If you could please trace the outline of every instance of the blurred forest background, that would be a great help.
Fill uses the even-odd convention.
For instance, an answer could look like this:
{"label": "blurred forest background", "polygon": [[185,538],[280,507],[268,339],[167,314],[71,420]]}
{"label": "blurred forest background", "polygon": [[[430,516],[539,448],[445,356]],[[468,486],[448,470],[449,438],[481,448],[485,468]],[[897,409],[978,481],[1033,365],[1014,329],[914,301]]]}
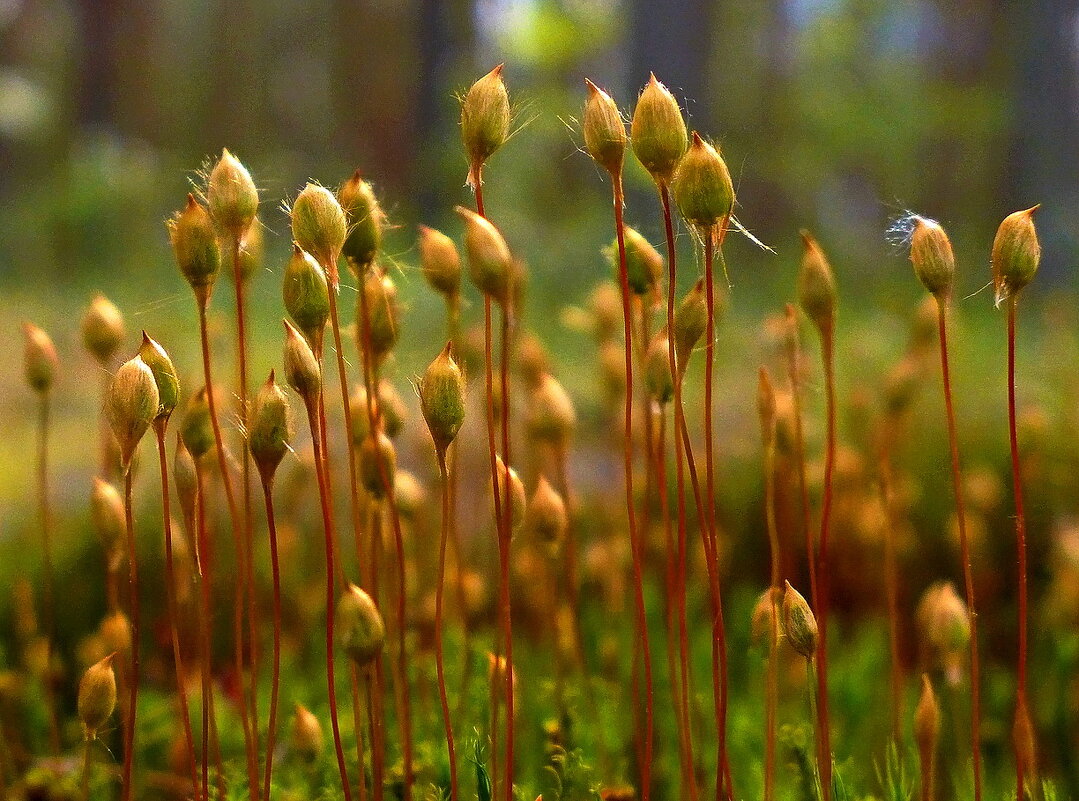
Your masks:
{"label": "blurred forest background", "polygon": [[[773,256],[740,239],[728,248],[734,311],[755,326],[791,296],[800,227],[811,228],[829,251],[841,284],[847,338],[866,328],[901,340],[909,310],[920,296],[902,246],[888,241],[888,224],[909,208],[941,220],[952,235],[961,264],[958,295],[968,316],[993,320],[989,292],[967,299],[989,280],[988,251],[997,224],[1008,212],[1042,202],[1038,223],[1046,256],[1033,296],[1070,287],[1079,248],[1075,197],[1079,186],[1079,2],[1075,0],[669,0],[0,0],[0,375],[0,413],[8,426],[28,417],[31,401],[20,381],[18,320],[28,316],[52,331],[64,360],[97,386],[79,346],[75,323],[93,291],[101,290],[124,309],[132,334],[148,326],[185,366],[193,364],[193,303],[173,264],[162,222],[181,203],[200,166],[227,146],[248,165],[264,193],[263,220],[269,232],[265,280],[256,280],[254,329],[265,339],[259,369],[279,355],[280,273],[287,254],[287,218],[278,206],[313,178],[334,187],[357,167],[375,183],[397,228],[387,249],[400,268],[399,284],[427,356],[439,306],[412,269],[416,222],[460,232],[451,207],[468,199],[455,93],[501,61],[522,129],[489,165],[489,208],[530,267],[530,312],[547,341],[568,335],[554,322],[563,303],[580,303],[608,271],[599,251],[610,238],[608,184],[578,148],[585,75],[609,89],[628,114],[651,69],[683,99],[691,124],[721,144],[738,184],[740,220],[777,251]],[[652,191],[634,161],[627,219],[656,241],[661,238]],[[90,412],[96,393],[60,401],[72,421]],[[0,459],[16,459],[30,447],[27,437],[1,438]],[[28,479],[2,471],[0,497]],[[556,363],[573,372],[572,351],[555,347]],[[222,291],[214,302],[227,309],[230,293]]]}

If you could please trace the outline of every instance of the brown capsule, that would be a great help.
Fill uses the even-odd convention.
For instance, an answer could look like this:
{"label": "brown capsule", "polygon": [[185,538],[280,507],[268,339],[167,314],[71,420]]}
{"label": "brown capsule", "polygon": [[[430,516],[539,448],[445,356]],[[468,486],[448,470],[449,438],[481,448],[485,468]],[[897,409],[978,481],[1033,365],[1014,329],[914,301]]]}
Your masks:
{"label": "brown capsule", "polygon": [[258,211],[259,200],[258,191],[246,167],[225,148],[209,175],[206,194],[209,212],[219,230],[235,241],[240,242],[250,227]]}
{"label": "brown capsule", "polygon": [[93,298],[81,322],[81,331],[84,345],[88,352],[102,364],[107,364],[113,357],[124,339],[125,331],[123,317],[118,307],[102,294],[96,293]]}
{"label": "brown capsule", "polygon": [[601,343],[613,338],[622,331],[622,306],[620,289],[613,283],[606,281],[596,286],[589,297],[589,308],[592,314],[596,341]]}
{"label": "brown capsule", "polygon": [[509,291],[514,272],[513,259],[508,246],[500,231],[484,217],[462,206],[456,206],[455,210],[465,222],[465,247],[469,263],[469,272],[472,282],[482,293],[503,304],[509,301]]}
{"label": "brown capsule", "polygon": [[419,381],[417,387],[421,405],[421,410],[438,452],[443,455],[455,438],[464,420],[464,378],[452,356],[452,342],[448,344],[430,364]]}
{"label": "brown capsule", "polygon": [[203,305],[207,303],[221,266],[221,252],[213,221],[208,211],[189,192],[185,207],[166,222],[175,259],[181,272],[195,293],[197,301]]}
{"label": "brown capsule", "polygon": [[636,157],[657,183],[669,184],[678,163],[688,148],[688,132],[677,101],[671,92],[652,74],[648,83],[639,96],[631,123],[631,144]]}
{"label": "brown capsule", "polygon": [[320,348],[326,325],[330,317],[329,285],[325,272],[315,259],[294,242],[292,254],[285,268],[282,289],[283,300],[286,311],[314,349]]}
{"label": "brown capsule", "polygon": [[123,499],[119,490],[110,482],[94,477],[91,495],[91,516],[95,530],[107,560],[110,564],[121,557],[125,533],[125,516]]}
{"label": "brown capsule", "polygon": [[508,139],[511,116],[508,94],[502,75],[504,65],[500,64],[471,86],[461,101],[461,132],[462,140],[469,162],[469,183],[474,186],[479,184],[481,168],[489,158]]}
{"label": "brown capsule", "polygon": [[419,232],[418,245],[422,273],[430,286],[448,299],[455,299],[460,292],[461,274],[461,261],[457,248],[452,239],[436,229],[421,225],[417,227]]}
{"label": "brown capsule", "polygon": [[352,267],[360,274],[374,261],[382,244],[383,232],[386,226],[386,216],[370,183],[363,178],[360,170],[356,170],[353,174],[338,190],[337,198],[346,216],[348,231],[342,252]]}
{"label": "brown capsule", "polygon": [[707,326],[707,308],[704,287],[704,278],[698,280],[682,300],[675,312],[674,327],[676,354],[680,371],[684,372],[687,368],[690,356],[706,332]]}
{"label": "brown capsule", "polygon": [[781,619],[783,632],[788,642],[796,652],[807,659],[811,659],[816,651],[818,640],[818,625],[814,614],[805,598],[786,581],[782,601],[782,612]]}
{"label": "brown capsule", "polygon": [[289,444],[293,434],[293,423],[291,410],[286,393],[276,382],[275,374],[272,369],[266,382],[257,393],[248,416],[248,445],[253,460],[258,468],[263,482],[269,485],[278,466],[290,448]]}
{"label": "brown capsule", "polygon": [[694,131],[689,149],[680,160],[674,173],[671,186],[672,194],[681,214],[688,223],[700,230],[710,230],[731,215],[735,200],[734,186],[726,163],[716,148],[704,140]]}
{"label": "brown capsule", "polygon": [[287,383],[303,400],[309,409],[313,407],[321,390],[321,368],[308,342],[292,324],[283,320],[286,334],[283,362]]}
{"label": "brown capsule", "polygon": [[530,392],[528,396],[526,426],[530,437],[536,442],[546,442],[556,446],[564,446],[570,437],[576,425],[576,415],[572,400],[561,384],[552,376],[548,374],[542,377],[535,389]]}
{"label": "brown capsule", "polygon": [[822,336],[831,336],[834,329],[837,303],[837,295],[834,275],[822,249],[814,238],[804,229],[801,233],[804,249],[797,285],[799,303],[807,316],[818,329]]}
{"label": "brown capsule", "polygon": [[522,332],[517,344],[517,359],[518,369],[527,387],[535,388],[550,369],[550,360],[545,347],[538,337],[530,332]]}
{"label": "brown capsule", "polygon": [[379,431],[377,436],[370,434],[363,440],[358,455],[362,485],[375,498],[384,498],[386,485],[393,487],[397,462],[395,446],[385,433]]}
{"label": "brown capsule", "polygon": [[117,689],[115,673],[111,663],[116,654],[111,654],[93,665],[84,673],[79,685],[77,702],[78,714],[83,727],[85,740],[95,740],[99,731],[108,721],[115,709],[117,698]]}
{"label": "brown capsule", "polygon": [[359,667],[365,667],[381,654],[385,639],[385,627],[383,619],[374,601],[369,594],[354,584],[350,583],[338,602],[336,609],[336,628],[338,639],[347,656]]}
{"label": "brown capsule", "polygon": [[49,391],[53,383],[58,366],[58,357],[51,338],[42,328],[25,321],[22,325],[25,339],[24,362],[24,372],[29,385],[35,392],[44,393]]}
{"label": "brown capsule", "polygon": [[528,507],[528,519],[530,528],[539,541],[553,549],[557,549],[564,539],[568,528],[569,520],[565,501],[562,496],[545,477],[541,475]]}
{"label": "brown capsule", "polygon": [[1037,205],[1028,209],[1012,213],[1002,221],[995,236],[991,257],[992,274],[998,302],[1018,292],[1032,281],[1040,264],[1041,250],[1033,220],[1034,212],[1040,207]]}
{"label": "brown capsule", "polygon": [[376,266],[372,265],[364,275],[362,290],[364,294],[368,317],[368,332],[371,355],[375,363],[380,363],[397,343],[400,330],[400,309],[398,301],[396,285],[391,278]]}
{"label": "brown capsule", "polygon": [[508,494],[510,506],[510,514],[511,528],[516,531],[524,521],[527,509],[527,498],[524,486],[515,469],[511,467],[507,467],[500,456],[496,456],[496,466],[500,499],[504,514],[507,501],[507,484],[509,490]]}
{"label": "brown capsule", "polygon": [[625,123],[613,99],[586,77],[585,82],[588,89],[588,95],[583,112],[582,127],[586,149],[593,160],[613,176],[621,175],[627,141]]}
{"label": "brown capsule", "polygon": [[107,650],[125,655],[129,654],[132,646],[132,633],[130,621],[122,611],[116,611],[105,617],[100,624],[100,635],[106,646]]}
{"label": "brown capsule", "polygon": [[332,289],[336,289],[338,281],[337,260],[340,255],[346,239],[347,225],[345,213],[334,194],[324,187],[309,182],[293,202],[290,212],[291,228],[294,241],[305,251],[311,254],[325,270]]}
{"label": "brown capsule", "polygon": [[782,591],[777,588],[768,588],[759,596],[751,614],[750,641],[753,646],[767,652],[771,641],[778,641],[781,635],[780,606],[782,598]]}
{"label": "brown capsule", "polygon": [[161,345],[150,337],[143,330],[143,339],[138,355],[151,370],[158,390],[158,410],[155,420],[169,420],[179,400],[180,388],[176,369],[169,355]]}
{"label": "brown capsule", "polygon": [[321,725],[317,717],[306,708],[297,702],[290,731],[289,745],[291,752],[304,762],[316,762],[323,752],[323,734]]}
{"label": "brown capsule", "polygon": [[160,406],[158,388],[153,372],[141,358],[137,356],[121,366],[111,380],[105,399],[105,412],[121,450],[121,461],[125,471],[129,469],[136,447],[149,426],[158,415]]}
{"label": "brown capsule", "polygon": [[661,405],[668,403],[673,398],[674,382],[669,353],[669,342],[667,336],[662,332],[653,337],[645,356],[645,377],[646,385],[653,399]]}
{"label": "brown capsule", "polygon": [[184,411],[184,416],[181,422],[180,435],[185,449],[194,460],[200,459],[215,447],[215,439],[213,431],[206,388],[202,387],[191,396]]}
{"label": "brown capsule", "polygon": [[949,238],[940,224],[929,218],[916,216],[913,219],[914,227],[911,237],[910,258],[917,276],[928,291],[939,299],[945,299],[950,296],[954,282],[956,268],[954,255]]}
{"label": "brown capsule", "polygon": [[923,674],[921,695],[915,711],[913,725],[913,736],[918,749],[922,785],[923,789],[922,798],[932,799],[935,780],[935,760],[941,722],[941,712],[928,674]]}

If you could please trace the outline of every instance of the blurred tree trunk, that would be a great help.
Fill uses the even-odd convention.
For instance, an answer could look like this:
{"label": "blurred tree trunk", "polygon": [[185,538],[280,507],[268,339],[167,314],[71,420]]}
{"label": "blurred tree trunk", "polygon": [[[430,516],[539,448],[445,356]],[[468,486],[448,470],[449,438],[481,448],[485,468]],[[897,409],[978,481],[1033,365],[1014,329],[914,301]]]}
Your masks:
{"label": "blurred tree trunk", "polygon": [[[1013,53],[1016,63],[1011,91],[1012,113],[1009,170],[1003,186],[1001,215],[1042,202],[1043,207],[1036,216],[1043,247],[1043,273],[1059,283],[1068,268],[1074,264],[1079,243],[1073,213],[1079,202],[1079,79],[1076,74],[1076,24],[1079,19],[1079,3],[1074,0],[1029,0],[1014,7],[1008,17],[1008,37],[1004,46]],[[1079,792],[1079,766],[1071,765],[1072,796]]]}
{"label": "blurred tree trunk", "polygon": [[416,154],[416,113],[419,102],[420,59],[417,44],[420,4],[415,0],[332,0],[330,18],[334,20],[333,36],[332,95],[334,126],[332,141],[339,154],[393,195],[399,196],[408,185]]}

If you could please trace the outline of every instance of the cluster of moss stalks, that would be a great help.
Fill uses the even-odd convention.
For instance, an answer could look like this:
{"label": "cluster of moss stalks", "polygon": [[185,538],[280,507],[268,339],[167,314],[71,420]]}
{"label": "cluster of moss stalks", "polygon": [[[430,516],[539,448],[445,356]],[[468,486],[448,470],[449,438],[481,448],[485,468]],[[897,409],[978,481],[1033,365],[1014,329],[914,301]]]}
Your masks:
{"label": "cluster of moss stalks", "polygon": [[[599,360],[625,492],[599,525],[581,510],[603,504],[577,495],[569,471],[577,415],[538,338],[524,326],[524,268],[484,206],[485,167],[511,135],[512,113],[500,65],[461,96],[461,129],[474,205],[458,206],[469,278],[482,299],[482,332],[462,334],[462,262],[454,238],[420,225],[417,248],[423,276],[446,303],[446,334],[427,337],[434,360],[414,384],[437,470],[439,504],[428,504],[429,485],[397,464],[407,408],[389,370],[402,325],[397,290],[381,246],[387,220],[372,186],[358,171],[335,191],[310,183],[288,204],[293,250],[283,272],[284,345],[280,374],[300,402],[298,412],[274,370],[257,386],[248,372],[247,293],[262,264],[261,197],[247,169],[227,149],[166,225],[177,265],[196,299],[202,360],[196,387],[185,386],[165,346],[144,332],[139,350],[115,369],[124,344],[123,315],[103,295],[94,298],[81,328],[87,350],[107,370],[92,513],[104,558],[106,617],[78,652],[85,670],[76,695],[81,742],[73,742],[59,655],[53,652],[59,596],[53,571],[48,449],[50,402],[58,374],[57,352],[45,331],[26,324],[26,378],[40,401],[38,480],[44,571],[40,603],[25,592],[21,605],[22,675],[39,683],[44,735],[0,725],[0,794],[5,797],[238,798],[460,798],[511,800],[531,786],[517,774],[538,759],[517,746],[538,724],[527,701],[540,687],[555,715],[542,726],[546,762],[557,779],[544,797],[830,798],[851,795],[834,765],[828,684],[834,559],[829,550],[832,528],[842,537],[851,505],[874,508],[884,552],[878,583],[888,600],[892,739],[906,743],[908,685],[922,688],[912,722],[921,798],[982,793],[979,658],[975,590],[950,378],[947,315],[956,265],[946,233],[931,219],[911,218],[910,259],[933,304],[918,311],[910,351],[885,381],[866,492],[837,483],[836,282],[823,249],[806,231],[796,302],[821,344],[825,431],[819,504],[812,503],[802,405],[806,371],[795,306],[777,316],[775,362],[760,368],[756,393],[739,391],[760,415],[769,580],[752,612],[751,634],[765,661],[758,759],[733,759],[727,723],[733,697],[746,689],[731,687],[723,599],[725,540],[717,515],[714,348],[726,281],[725,238],[737,224],[732,179],[719,149],[687,126],[676,98],[653,76],[640,94],[628,128],[613,98],[589,81],[580,127],[586,151],[611,181],[614,240],[608,254],[616,277],[593,295]],[[921,671],[913,677],[902,658],[897,534],[909,511],[898,497],[897,455],[918,389],[928,382],[934,344],[939,344],[960,550],[956,581],[931,586],[918,605]],[[1040,253],[1031,208],[1004,219],[992,249],[993,282],[1008,314],[1009,431],[1013,466],[1019,611],[1013,737],[1017,795],[1042,793],[1027,686],[1025,522],[1015,407],[1015,327],[1018,296],[1037,270]],[[166,591],[165,628],[149,630],[139,591],[147,541],[136,536],[133,477],[146,432],[156,443],[164,571],[148,578]],[[628,149],[653,179],[664,224],[665,253],[625,224],[622,173]],[[212,352],[207,314],[222,275],[235,293],[235,375],[226,378]],[[179,725],[174,744],[145,743],[143,688],[166,696]],[[614,615],[631,596],[632,636],[585,637],[587,607]],[[680,217],[695,244],[697,281],[679,298],[676,237]],[[777,753],[781,711],[790,724],[811,720],[812,742],[786,761]],[[338,309],[343,265],[357,298],[351,327]],[[458,432],[471,414],[486,434],[459,454]],[[498,568],[489,576],[468,558],[486,538]],[[693,652],[709,652],[709,689],[695,688]],[[909,797],[914,788],[889,759],[891,797]],[[304,686],[308,707],[280,687],[291,674]],[[708,625],[692,626],[690,599],[699,599]],[[798,514],[778,516],[777,492],[792,500]],[[275,477],[286,458],[293,475],[275,493]],[[689,363],[704,359],[703,381],[689,380]],[[432,656],[439,712],[429,707]],[[293,701],[286,736],[280,706]],[[317,516],[304,513],[306,497],[317,498]],[[333,756],[321,760],[328,726]],[[461,509],[468,489],[480,508]],[[350,332],[359,361],[345,357]],[[598,765],[581,761],[584,745]]]}

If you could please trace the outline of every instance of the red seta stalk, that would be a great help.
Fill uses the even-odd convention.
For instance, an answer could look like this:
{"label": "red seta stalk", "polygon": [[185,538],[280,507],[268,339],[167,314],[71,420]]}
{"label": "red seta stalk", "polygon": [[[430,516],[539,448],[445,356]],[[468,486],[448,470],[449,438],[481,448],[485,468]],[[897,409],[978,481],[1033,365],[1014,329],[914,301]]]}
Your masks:
{"label": "red seta stalk", "polygon": [[125,751],[122,772],[122,801],[130,801],[133,797],[132,777],[135,745],[135,729],[140,668],[139,582],[132,510],[132,474],[131,465],[127,463],[124,467],[124,493],[125,531],[129,570],[128,578],[131,632],[132,633],[130,671],[128,675],[128,713],[125,722]]}
{"label": "red seta stalk", "polygon": [[[199,567],[199,579],[200,601],[198,626],[199,630],[199,642],[201,693],[201,754],[202,798],[209,799],[209,760],[210,722],[213,706],[210,641],[211,577],[212,566],[208,548],[208,536],[205,509],[205,485],[201,464],[195,459],[196,479],[196,525],[195,534],[196,562]],[[220,764],[217,779],[221,780]]]}
{"label": "red seta stalk", "polygon": [[312,440],[324,533],[326,565],[326,664],[329,706],[336,757],[345,801],[351,801],[352,795],[344,755],[338,719],[334,657],[335,568],[334,525],[324,466],[321,434],[318,421],[317,404],[304,398]]}
{"label": "red seta stalk", "polygon": [[181,717],[190,768],[192,772],[192,785],[194,797],[198,798],[198,776],[186,683],[186,675],[181,655],[179,634],[177,626],[178,616],[173,549],[173,538],[171,509],[165,439],[167,420],[156,420],[154,424],[159,461],[159,466],[162,494],[162,510],[165,541],[166,601]]}
{"label": "red seta stalk", "polygon": [[833,483],[836,453],[836,394],[834,368],[834,323],[830,322],[821,332],[822,359],[825,377],[827,430],[826,439],[826,452],[817,573],[817,610],[818,632],[816,679],[817,684],[818,769],[820,774],[823,801],[830,801],[832,794],[832,763],[827,686],[827,630],[829,591],[829,575],[828,546],[833,498]]}
{"label": "red seta stalk", "polygon": [[60,731],[55,689],[53,683],[52,657],[55,628],[54,575],[52,560],[51,536],[52,522],[51,507],[49,499],[48,434],[50,423],[50,392],[46,389],[40,393],[37,472],[39,511],[42,532],[45,630],[46,636],[44,688],[49,724],[49,735],[50,749],[54,755],[59,755],[61,746]]}
{"label": "red seta stalk", "polygon": [[788,378],[791,389],[793,406],[796,459],[798,463],[798,473],[800,500],[806,546],[806,559],[810,590],[810,602],[813,609],[818,608],[815,550],[815,539],[811,522],[805,451],[805,440],[801,404],[801,383],[799,375],[801,357],[800,352],[797,317],[794,306],[788,302],[785,309],[788,331],[786,352]]}
{"label": "red seta stalk", "polygon": [[766,685],[764,783],[764,801],[771,801],[774,797],[776,734],[778,689],[777,682],[778,660],[777,645],[779,634],[779,625],[777,603],[780,591],[780,553],[775,504],[775,428],[773,419],[770,431],[765,431],[764,451],[765,507],[767,530],[769,543],[770,571],[769,603],[770,609],[770,628]]}
{"label": "red seta stalk", "polygon": [[[1015,375],[1017,294],[1013,292],[1008,299],[1008,398],[1010,454],[1013,480],[1018,581],[1018,631],[1016,716],[1027,715],[1028,607],[1026,525],[1021,469],[1017,435]],[[1026,769],[1034,767],[1026,765],[1026,756],[1016,747],[1017,800],[1021,801],[1024,795]]]}
{"label": "red seta stalk", "polygon": [[450,801],[458,801],[458,786],[455,745],[445,681],[443,647],[443,604],[447,542],[449,538],[451,510],[450,501],[450,480],[445,449],[440,449],[438,455],[442,494],[442,513],[438,575],[436,588],[435,629],[435,645],[436,667],[450,769]]}
{"label": "red seta stalk", "polygon": [[[242,577],[236,583],[234,603],[234,628],[236,633],[235,666],[238,678],[242,684],[243,667],[242,626],[245,594],[244,536],[233,487],[213,389],[210,351],[207,320],[208,298],[198,297],[198,309],[205,390],[219,468],[228,506],[234,544]],[[242,697],[239,705],[247,755],[248,782],[252,798],[258,798],[258,784],[257,765],[253,758],[250,723],[246,701]]]}
{"label": "red seta stalk", "polygon": [[510,314],[512,289],[508,287],[502,310],[500,360],[501,406],[501,427],[503,458],[506,469],[503,489],[502,520],[502,534],[504,545],[500,552],[502,583],[502,613],[505,654],[506,732],[505,801],[513,801],[514,749],[514,726],[515,720],[513,682],[514,676],[510,589],[510,551],[512,535],[512,494],[510,486],[510,408],[508,374],[510,342]]}
{"label": "red seta stalk", "polygon": [[676,478],[678,577],[678,597],[680,661],[682,692],[679,716],[686,747],[688,794],[690,801],[697,801],[698,796],[694,766],[689,700],[692,695],[689,672],[688,635],[686,627],[686,563],[687,559],[685,478],[684,473],[684,452],[682,436],[685,426],[680,369],[677,364],[674,337],[674,315],[677,286],[676,251],[669,187],[660,181],[659,190],[664,219],[668,260],[667,328],[668,334],[668,354],[674,379],[674,434]]}
{"label": "red seta stalk", "polygon": [[981,783],[980,722],[980,664],[977,640],[977,620],[969,541],[967,533],[964,498],[959,457],[957,431],[950,376],[947,337],[946,312],[946,300],[937,297],[938,326],[943,388],[948,428],[952,478],[955,497],[961,556],[966,598],[970,621],[971,717],[971,743],[974,779],[974,801],[981,801],[982,791]]}
{"label": "red seta stalk", "polygon": [[277,719],[280,679],[282,610],[278,541],[272,494],[273,477],[264,478],[262,485],[269,538],[273,589],[273,646],[271,688],[263,783],[264,797],[265,801],[270,801],[273,759],[277,729]]}

